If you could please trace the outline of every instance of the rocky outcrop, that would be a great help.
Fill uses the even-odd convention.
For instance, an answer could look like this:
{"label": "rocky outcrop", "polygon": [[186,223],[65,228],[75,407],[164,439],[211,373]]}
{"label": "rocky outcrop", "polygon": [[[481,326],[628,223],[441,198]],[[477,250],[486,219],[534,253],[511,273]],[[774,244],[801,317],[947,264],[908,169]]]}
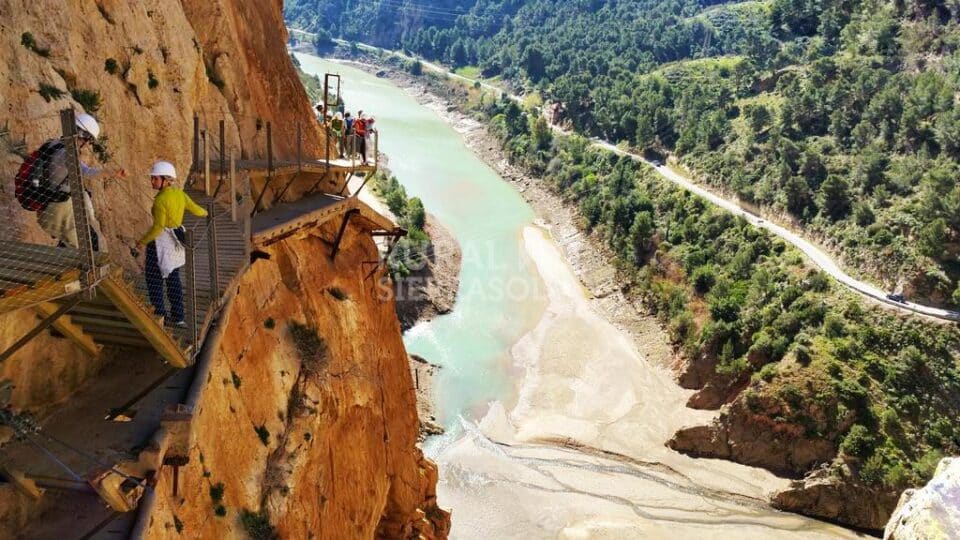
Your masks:
{"label": "rocky outcrop", "polygon": [[897,500],[896,492],[885,491],[863,485],[845,465],[820,467],[803,479],[793,482],[790,488],[774,495],[772,503],[777,508],[860,528],[877,531],[883,528]]}
{"label": "rocky outcrop", "polygon": [[783,404],[776,400],[766,399],[760,394],[750,392],[744,399],[743,395],[722,410],[721,414],[711,424],[680,429],[667,444],[671,448],[694,456],[727,459],[754,466],[758,466],[789,476],[803,475],[813,466],[831,461],[836,455],[836,444],[828,439],[809,435],[807,429],[784,418],[790,412],[782,410]]}
{"label": "rocky outcrop", "polygon": [[419,322],[431,320],[437,316],[448,313],[453,309],[459,285],[459,277],[462,256],[459,244],[449,231],[432,216],[428,214],[425,225],[425,230],[431,241],[425,252],[425,264],[412,267],[409,275],[396,281],[394,289],[396,296],[397,313],[403,330],[407,330]]}
{"label": "rocky outcrop", "polygon": [[336,234],[337,222],[269,247],[270,260],[260,260],[244,275],[193,424],[196,435],[190,466],[181,470],[179,497],[164,497],[152,519],[150,537],[242,538],[253,522],[270,525],[282,538],[444,538],[449,528],[449,515],[437,506],[435,487],[437,471],[416,446],[419,428],[415,391],[392,301],[362,263],[377,257],[377,248],[365,230],[349,226],[335,261],[329,261],[327,240]]}
{"label": "rocky outcrop", "polygon": [[923,488],[906,490],[901,496],[899,502],[884,531],[884,540],[944,540],[960,538],[960,458],[945,458],[940,462],[932,479]]}

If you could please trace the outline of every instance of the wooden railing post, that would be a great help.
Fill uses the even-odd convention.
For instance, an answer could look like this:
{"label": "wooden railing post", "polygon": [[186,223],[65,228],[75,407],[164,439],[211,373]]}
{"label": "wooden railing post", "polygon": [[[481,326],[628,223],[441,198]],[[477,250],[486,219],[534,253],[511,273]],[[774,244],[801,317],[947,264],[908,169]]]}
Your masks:
{"label": "wooden railing post", "polygon": [[212,202],[208,202],[206,206],[207,212],[207,224],[208,228],[207,232],[208,242],[210,282],[211,306],[216,305],[219,300],[220,291],[219,278],[219,267],[217,246],[218,240],[216,221],[214,213],[216,205]]}
{"label": "wooden railing post", "polygon": [[82,288],[89,293],[95,284],[95,264],[90,223],[90,219],[85,202],[86,197],[81,175],[79,156],[79,147],[77,143],[77,131],[75,113],[72,109],[63,109],[61,113],[62,141],[65,148],[66,164],[68,179],[71,191],[71,198],[74,215],[74,223],[78,242],[79,258],[81,273],[80,279]]}
{"label": "wooden railing post", "polygon": [[198,340],[197,327],[197,310],[196,269],[194,235],[193,230],[188,228],[185,233],[186,237],[186,253],[185,274],[186,285],[184,293],[185,307],[185,318],[189,340],[191,345],[196,345]]}

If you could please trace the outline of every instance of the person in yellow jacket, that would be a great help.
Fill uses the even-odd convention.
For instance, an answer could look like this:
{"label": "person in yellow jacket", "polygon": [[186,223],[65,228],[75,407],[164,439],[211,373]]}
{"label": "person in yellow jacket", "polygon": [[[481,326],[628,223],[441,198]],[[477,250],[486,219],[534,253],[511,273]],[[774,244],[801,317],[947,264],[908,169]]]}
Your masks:
{"label": "person in yellow jacket", "polygon": [[149,295],[157,316],[162,317],[166,316],[163,294],[165,285],[167,298],[170,303],[170,319],[175,326],[185,327],[183,293],[179,270],[184,263],[175,261],[176,257],[170,253],[180,248],[182,254],[185,232],[182,225],[185,210],[200,217],[208,215],[206,210],[198,205],[182,190],[174,185],[177,177],[175,167],[167,161],[158,161],[153,166],[150,172],[151,187],[158,191],[152,206],[153,225],[138,242],[134,255],[138,257],[140,248],[146,247],[145,275]]}

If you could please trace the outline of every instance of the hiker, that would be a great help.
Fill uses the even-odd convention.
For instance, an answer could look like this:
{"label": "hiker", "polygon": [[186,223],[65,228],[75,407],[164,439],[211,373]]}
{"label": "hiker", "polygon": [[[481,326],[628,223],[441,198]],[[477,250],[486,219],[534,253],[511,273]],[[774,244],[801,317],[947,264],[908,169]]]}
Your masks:
{"label": "hiker", "polygon": [[[60,139],[51,139],[46,142],[23,163],[15,181],[15,196],[24,209],[36,212],[39,227],[58,242],[57,246],[79,248],[71,189],[68,173],[66,148]],[[82,150],[99,136],[100,126],[90,114],[82,113],[75,116],[78,150]],[[89,223],[93,251],[100,252],[100,225],[96,217],[89,191],[85,189],[82,195]],[[82,177],[91,178],[105,173],[79,162]],[[126,173],[122,168],[113,172],[112,176],[125,177]]]}
{"label": "hiker", "polygon": [[359,111],[356,119],[353,124],[353,127],[358,146],[358,152],[364,165],[367,163],[366,150],[366,137],[367,133],[366,126],[366,121],[363,116],[363,112]]}
{"label": "hiker", "polygon": [[184,212],[188,211],[194,215],[202,217],[207,215],[206,210],[198,205],[182,190],[174,185],[177,177],[175,167],[167,161],[158,161],[153,165],[149,174],[152,188],[158,192],[152,207],[153,225],[130,252],[135,258],[139,258],[140,248],[146,247],[146,257],[144,269],[150,300],[154,307],[155,314],[163,320],[166,316],[166,310],[164,304],[164,284],[170,307],[170,317],[174,326],[185,328],[183,292],[179,269],[185,264],[185,230],[182,225]]}
{"label": "hiker", "polygon": [[353,128],[354,120],[350,112],[345,112],[344,117],[345,138],[344,136],[345,144],[345,153],[347,157],[352,157],[354,153],[355,148]]}
{"label": "hiker", "polygon": [[330,130],[333,137],[337,158],[340,159],[344,157],[342,140],[343,136],[344,122],[343,118],[340,112],[337,112],[330,121]]}
{"label": "hiker", "polygon": [[[370,139],[372,144],[373,137],[377,132],[375,126],[375,118],[371,116],[365,120],[366,137]],[[365,155],[364,164],[367,163]],[[374,148],[374,152],[376,152],[376,148]],[[376,160],[376,156],[374,156],[374,160]]]}
{"label": "hiker", "polygon": [[314,108],[316,117],[318,122],[322,124],[324,123],[324,117],[323,104],[317,103]]}

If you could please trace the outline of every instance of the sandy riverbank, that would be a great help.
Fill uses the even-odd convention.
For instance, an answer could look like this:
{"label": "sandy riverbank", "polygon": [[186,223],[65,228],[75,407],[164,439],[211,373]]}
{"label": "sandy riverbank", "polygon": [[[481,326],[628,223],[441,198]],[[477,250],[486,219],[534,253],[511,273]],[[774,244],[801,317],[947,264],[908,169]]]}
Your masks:
{"label": "sandy riverbank", "polygon": [[855,536],[846,530],[771,509],[765,502],[768,492],[786,486],[786,481],[762,470],[718,460],[696,460],[670,451],[661,443],[682,425],[709,420],[713,413],[685,408],[687,392],[676,386],[669,371],[646,360],[627,337],[595,311],[575,275],[546,229],[527,227],[522,240],[547,285],[549,300],[547,312],[535,329],[521,339],[511,351],[515,362],[525,370],[520,397],[512,411],[494,403],[482,422],[439,454],[442,481],[437,491],[444,503],[455,509],[454,534],[455,538],[640,538],[645,537],[700,538],[711,537],[768,538],[786,535],[810,538],[839,538]]}

